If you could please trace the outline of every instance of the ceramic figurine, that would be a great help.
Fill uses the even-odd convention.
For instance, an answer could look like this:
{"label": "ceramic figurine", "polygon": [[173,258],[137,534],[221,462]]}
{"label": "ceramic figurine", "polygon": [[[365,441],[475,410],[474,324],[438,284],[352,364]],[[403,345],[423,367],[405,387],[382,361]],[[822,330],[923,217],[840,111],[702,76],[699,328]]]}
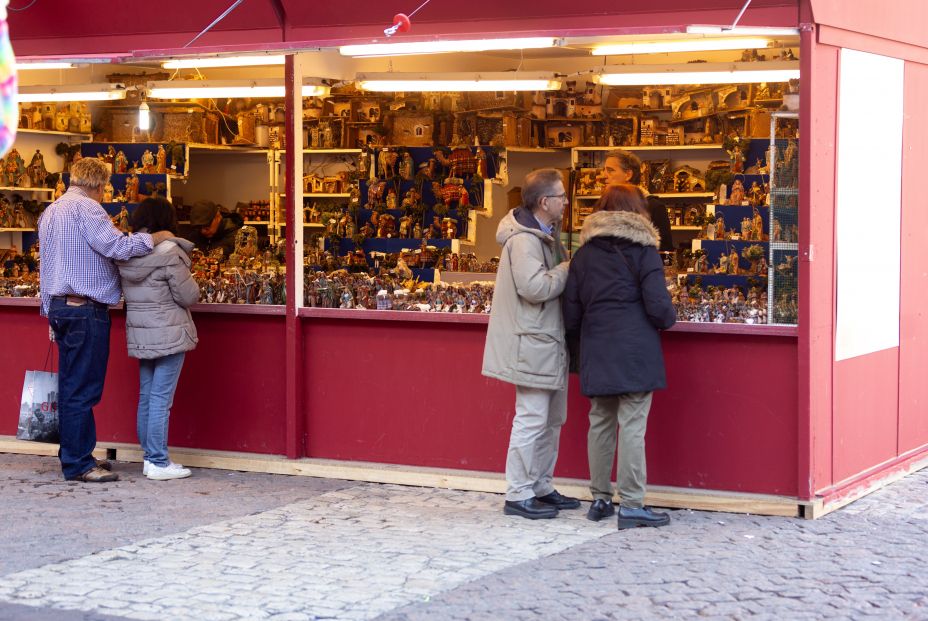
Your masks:
{"label": "ceramic figurine", "polygon": [[124,174],[127,172],[128,164],[128,160],[125,154],[122,150],[119,150],[116,155],[114,162],[115,172],[119,174]]}
{"label": "ceramic figurine", "polygon": [[146,149],[143,153],[141,160],[142,168],[142,172],[146,174],[154,173],[155,171],[154,165],[155,161],[154,155],[152,154],[150,150]]}
{"label": "ceramic figurine", "polygon": [[732,185],[731,192],[729,199],[729,204],[734,205],[741,205],[745,198],[745,192],[742,181],[739,179],[735,179]]}
{"label": "ceramic figurine", "polygon": [[66,189],[63,179],[60,175],[59,177],[56,186],[54,194],[54,199],[58,199],[65,193]]}
{"label": "ceramic figurine", "polygon": [[28,169],[32,187],[44,187],[48,172],[44,163],[44,158],[39,149],[37,149],[30,162]]}
{"label": "ceramic figurine", "polygon": [[399,175],[404,180],[412,180],[414,176],[414,163],[411,155],[408,151],[404,151],[399,166]]}
{"label": "ceramic figurine", "polygon": [[[457,223],[454,219],[447,217],[442,220],[442,237],[445,239],[457,239]],[[454,261],[457,262],[456,254]]]}
{"label": "ceramic figurine", "polygon": [[4,168],[5,178],[4,185],[14,187],[19,185],[26,172],[25,162],[16,148],[12,148],[9,152],[4,162]]}
{"label": "ceramic figurine", "polygon": [[422,235],[422,228],[420,223],[416,222],[413,228],[412,237],[415,239],[421,239]]}
{"label": "ceramic figurine", "polygon": [[391,210],[397,209],[398,203],[397,195],[395,190],[391,188],[387,193],[385,201],[386,201],[386,209]]}
{"label": "ceramic figurine", "polygon": [[739,262],[740,260],[738,252],[733,249],[729,256],[729,273],[737,275],[740,274]]}
{"label": "ceramic figurine", "polygon": [[134,173],[126,179],[126,187],[125,194],[126,202],[133,203],[139,202],[139,179]]}
{"label": "ceramic figurine", "polygon": [[752,226],[753,231],[752,234],[754,240],[763,241],[764,234],[763,231],[763,220],[756,206],[753,211]]}
{"label": "ceramic figurine", "polygon": [[399,228],[398,233],[400,238],[408,238],[410,233],[411,216],[405,215],[399,219]]}
{"label": "ceramic figurine", "polygon": [[715,239],[721,240],[725,239],[726,233],[724,217],[723,215],[719,214],[716,219],[715,226]]}
{"label": "ceramic figurine", "polygon": [[158,148],[156,158],[156,172],[160,174],[164,174],[167,172],[166,159],[167,155],[165,149],[163,145],[159,145]]}
{"label": "ceramic figurine", "polygon": [[107,181],[106,185],[104,186],[102,199],[101,202],[108,203],[113,201],[114,189],[110,181]]}

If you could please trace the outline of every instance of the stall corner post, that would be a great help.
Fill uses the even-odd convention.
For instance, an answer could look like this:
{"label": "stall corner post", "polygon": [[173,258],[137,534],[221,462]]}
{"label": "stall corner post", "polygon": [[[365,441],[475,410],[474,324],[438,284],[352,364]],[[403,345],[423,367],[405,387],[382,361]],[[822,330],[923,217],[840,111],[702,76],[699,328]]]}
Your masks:
{"label": "stall corner post", "polygon": [[286,286],[287,290],[285,344],[286,457],[290,459],[298,459],[305,456],[305,434],[302,384],[301,379],[304,370],[302,324],[298,315],[302,297],[303,262],[302,231],[302,194],[296,180],[302,180],[302,58],[291,54],[286,56],[285,67],[286,107],[285,196],[287,232],[290,238],[286,246]]}

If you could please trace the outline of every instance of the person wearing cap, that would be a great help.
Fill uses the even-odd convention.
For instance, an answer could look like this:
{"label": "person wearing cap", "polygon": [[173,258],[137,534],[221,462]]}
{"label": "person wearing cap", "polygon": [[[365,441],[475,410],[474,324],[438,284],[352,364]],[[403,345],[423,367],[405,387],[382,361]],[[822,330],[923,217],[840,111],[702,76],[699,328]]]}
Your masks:
{"label": "person wearing cap", "polygon": [[44,211],[39,221],[41,306],[40,314],[48,318],[52,338],[58,345],[60,366],[58,400],[60,445],[59,458],[65,479],[97,483],[116,481],[119,477],[105,460],[97,461],[92,454],[97,443],[93,408],[101,401],[110,348],[110,327],[109,306],[119,303],[121,292],[119,273],[114,261],[149,255],[155,246],[171,237],[170,232],[124,234],[115,227],[100,202],[110,177],[109,168],[98,158],[84,158],[70,166],[69,188]]}
{"label": "person wearing cap", "polygon": [[191,208],[190,224],[194,231],[187,238],[193,242],[196,248],[207,254],[218,248],[223,249],[223,255],[226,259],[232,254],[235,248],[235,240],[237,231],[244,225],[244,220],[239,214],[225,211],[220,205],[209,201],[199,201]]}

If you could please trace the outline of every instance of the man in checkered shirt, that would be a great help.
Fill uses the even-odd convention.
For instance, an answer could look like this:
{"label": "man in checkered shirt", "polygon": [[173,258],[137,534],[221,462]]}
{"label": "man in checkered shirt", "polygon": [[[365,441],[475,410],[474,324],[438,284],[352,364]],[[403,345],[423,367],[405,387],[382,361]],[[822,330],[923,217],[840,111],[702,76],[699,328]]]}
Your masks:
{"label": "man in checkered shirt", "polygon": [[53,338],[58,344],[60,361],[58,400],[60,446],[59,455],[65,479],[89,482],[107,482],[119,479],[106,461],[97,462],[92,454],[96,444],[95,422],[92,408],[99,402],[102,395],[109,353],[110,320],[107,307],[119,302],[121,294],[119,275],[114,261],[149,254],[157,244],[171,237],[171,232],[124,234],[115,227],[100,202],[110,174],[105,162],[96,158],[83,158],[71,167],[69,190],[45,210],[39,222],[41,302],[41,314],[48,317]]}

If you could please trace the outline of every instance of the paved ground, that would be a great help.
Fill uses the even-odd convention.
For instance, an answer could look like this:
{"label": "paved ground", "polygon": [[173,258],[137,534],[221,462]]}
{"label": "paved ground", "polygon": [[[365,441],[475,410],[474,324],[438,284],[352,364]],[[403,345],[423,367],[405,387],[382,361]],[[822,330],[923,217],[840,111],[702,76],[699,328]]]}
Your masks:
{"label": "paved ground", "polygon": [[557,520],[536,522],[503,516],[496,495],[197,469],[189,480],[155,483],[141,477],[137,464],[116,464],[123,481],[105,486],[62,482],[53,458],[0,455],[0,619],[87,621],[134,619],[252,620],[355,619],[396,620],[477,619],[839,618],[928,619],[928,469],[817,521],[675,510],[671,527],[617,532],[613,521],[594,524],[583,519],[585,510],[564,513]]}

